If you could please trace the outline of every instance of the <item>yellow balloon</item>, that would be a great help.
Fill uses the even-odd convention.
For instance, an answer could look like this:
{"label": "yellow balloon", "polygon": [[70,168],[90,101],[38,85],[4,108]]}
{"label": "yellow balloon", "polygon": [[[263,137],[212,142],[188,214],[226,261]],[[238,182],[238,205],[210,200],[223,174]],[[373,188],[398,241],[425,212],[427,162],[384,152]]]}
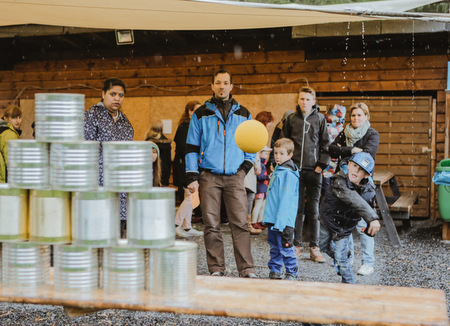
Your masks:
{"label": "yellow balloon", "polygon": [[248,153],[256,153],[262,150],[266,146],[268,139],[268,132],[265,126],[260,122],[256,120],[247,120],[240,124],[237,128],[235,134],[235,139],[236,143],[241,150]]}

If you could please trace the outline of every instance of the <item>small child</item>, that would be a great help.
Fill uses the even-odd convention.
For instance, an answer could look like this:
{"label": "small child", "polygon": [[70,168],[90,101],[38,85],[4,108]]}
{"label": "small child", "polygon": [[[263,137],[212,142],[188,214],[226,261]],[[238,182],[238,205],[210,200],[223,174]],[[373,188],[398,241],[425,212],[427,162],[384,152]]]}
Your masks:
{"label": "small child", "polygon": [[290,139],[282,138],[275,142],[274,147],[274,157],[277,165],[274,172],[272,173],[268,189],[264,218],[264,224],[269,226],[268,235],[268,242],[270,246],[270,259],[267,266],[270,268],[269,279],[281,279],[281,273],[284,263],[285,269],[285,280],[296,280],[298,273],[298,262],[294,248],[294,230],[298,206],[299,184],[299,174],[298,169],[291,159],[293,155],[294,148],[294,144]]}
{"label": "small child", "polygon": [[266,169],[266,164],[269,158],[270,153],[272,149],[266,146],[259,152],[260,162],[260,173],[256,177],[257,182],[256,187],[256,191],[253,210],[252,211],[252,227],[255,229],[260,229],[262,230],[266,228],[262,224],[264,213],[264,209],[266,196],[270,177],[269,176]]}
{"label": "small child", "polygon": [[[326,190],[320,206],[320,219],[321,223],[320,232],[320,249],[334,259],[335,268],[338,274],[342,276],[342,283],[355,283],[355,279],[348,255],[348,247],[349,237],[362,217],[368,225],[367,235],[374,236],[380,229],[380,225],[376,211],[374,210],[375,200],[375,189],[372,183],[367,180],[373,171],[375,163],[371,155],[365,152],[360,152],[353,155],[349,160],[347,174],[342,170],[332,176],[329,184]],[[332,240],[335,244],[334,250],[331,245]]]}

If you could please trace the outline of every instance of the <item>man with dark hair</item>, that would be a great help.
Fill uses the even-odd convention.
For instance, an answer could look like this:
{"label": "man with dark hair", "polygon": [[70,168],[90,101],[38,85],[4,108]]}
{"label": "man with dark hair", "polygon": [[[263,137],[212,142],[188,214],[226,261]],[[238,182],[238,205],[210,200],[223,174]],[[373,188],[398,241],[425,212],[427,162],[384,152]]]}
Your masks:
{"label": "man with dark hair", "polygon": [[224,276],[226,271],[223,241],[220,229],[220,218],[221,198],[223,197],[227,213],[233,241],[236,264],[241,277],[256,278],[250,244],[250,235],[247,225],[247,199],[244,184],[244,178],[253,165],[255,155],[243,152],[237,145],[234,138],[235,131],[242,122],[252,119],[249,111],[232,98],[230,94],[233,87],[231,74],[225,70],[220,70],[213,75],[211,87],[214,93],[213,97],[195,111],[191,118],[186,145],[186,173],[188,188],[191,193],[199,192],[204,224],[204,236],[208,269],[212,276]]}

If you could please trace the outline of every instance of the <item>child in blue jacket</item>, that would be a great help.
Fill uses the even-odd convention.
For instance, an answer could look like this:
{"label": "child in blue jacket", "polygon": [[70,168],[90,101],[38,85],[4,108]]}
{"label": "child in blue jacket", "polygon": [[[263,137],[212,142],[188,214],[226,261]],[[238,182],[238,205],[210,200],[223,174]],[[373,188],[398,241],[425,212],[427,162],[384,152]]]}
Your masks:
{"label": "child in blue jacket", "polygon": [[298,169],[291,159],[293,155],[294,148],[294,144],[290,139],[282,138],[274,143],[274,156],[277,166],[271,176],[267,194],[265,211],[264,216],[264,224],[269,225],[268,236],[268,242],[270,246],[270,259],[267,266],[270,268],[269,279],[282,279],[281,273],[284,263],[285,269],[285,280],[296,280],[298,273],[298,263],[294,248],[294,230],[298,206],[299,180],[299,174]]}

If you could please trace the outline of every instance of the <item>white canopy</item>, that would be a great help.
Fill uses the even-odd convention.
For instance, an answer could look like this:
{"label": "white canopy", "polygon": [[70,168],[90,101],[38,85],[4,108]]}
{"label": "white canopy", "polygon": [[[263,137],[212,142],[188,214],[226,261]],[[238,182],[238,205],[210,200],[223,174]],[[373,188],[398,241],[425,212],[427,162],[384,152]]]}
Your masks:
{"label": "white canopy", "polygon": [[245,2],[202,0],[81,0],[74,1],[47,0],[0,0],[0,26],[31,24],[75,27],[86,28],[152,30],[211,30],[260,28],[294,26],[327,23],[357,21],[384,18],[413,18],[450,22],[450,15],[446,14],[439,15],[406,13],[404,11],[438,1],[434,0],[397,0],[322,6],[257,4]]}

